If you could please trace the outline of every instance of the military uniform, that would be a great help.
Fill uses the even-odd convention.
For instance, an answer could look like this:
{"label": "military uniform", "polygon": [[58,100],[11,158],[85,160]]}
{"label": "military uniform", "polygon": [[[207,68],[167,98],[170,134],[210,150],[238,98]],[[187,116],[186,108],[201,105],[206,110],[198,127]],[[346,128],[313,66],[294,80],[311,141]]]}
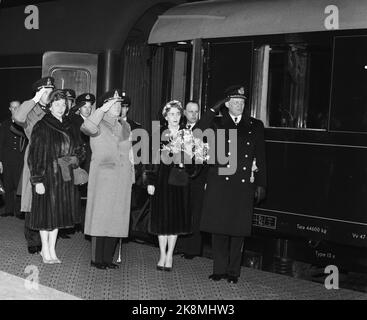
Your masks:
{"label": "military uniform", "polygon": [[[220,275],[234,278],[236,283],[240,273],[244,237],[251,235],[252,220],[255,186],[266,187],[266,175],[264,129],[262,122],[243,113],[237,126],[228,111],[224,110],[221,117],[216,117],[213,111],[209,110],[198,123],[197,128],[204,130],[211,127],[215,133],[214,141],[209,140],[210,147],[216,149],[221,148],[225,151],[225,155],[236,160],[237,166],[233,174],[219,175],[219,167],[228,169],[236,163],[219,163],[218,159],[208,167],[207,184],[204,197],[201,226],[201,230],[212,234],[213,268],[213,275]],[[218,146],[218,132],[222,129],[225,133],[224,146]],[[237,141],[228,135],[231,129],[237,133]],[[257,173],[253,173],[254,159],[258,169]]]}
{"label": "military uniform", "polygon": [[[86,93],[79,95],[76,99],[76,103],[74,107],[70,110],[69,115],[70,120],[75,127],[80,131],[80,128],[83,123],[85,119],[80,113],[79,110],[86,102],[90,102],[92,106],[95,102],[95,96],[90,93]],[[86,157],[85,161],[81,164],[81,168],[89,172],[91,158],[90,137],[82,132],[80,132],[81,138],[85,145],[86,149]],[[87,187],[84,184],[82,187],[83,188]]]}
{"label": "military uniform", "polygon": [[[147,194],[145,189],[142,184],[142,164],[140,163],[134,165],[135,173],[135,182],[132,187],[131,206],[132,210],[140,207],[144,204],[146,197],[147,199]],[[136,129],[141,129],[142,125],[139,123],[126,116],[126,117],[122,119],[126,121],[130,124],[131,132]],[[130,108],[131,106],[131,99],[123,91],[122,96],[122,106]],[[141,137],[138,137],[137,141],[132,141],[132,146],[141,141]],[[136,156],[141,156],[140,150]]]}
{"label": "military uniform", "polygon": [[76,94],[74,90],[72,89],[63,89],[63,90],[65,93],[68,101],[67,102],[67,109],[65,113],[67,116],[71,110],[75,106]]}
{"label": "military uniform", "polygon": [[[16,193],[23,166],[24,154],[26,143],[25,136],[22,129],[9,118],[1,123],[0,130],[0,162],[2,162],[3,168],[3,180],[5,191],[5,211],[6,215],[15,215],[15,207]],[[18,130],[19,134],[16,133]]]}

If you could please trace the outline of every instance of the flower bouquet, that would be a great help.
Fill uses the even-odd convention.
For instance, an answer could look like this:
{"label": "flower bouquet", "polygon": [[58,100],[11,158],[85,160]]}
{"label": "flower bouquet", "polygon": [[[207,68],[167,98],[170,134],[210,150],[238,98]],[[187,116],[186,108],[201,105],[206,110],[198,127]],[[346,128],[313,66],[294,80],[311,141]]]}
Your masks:
{"label": "flower bouquet", "polygon": [[209,160],[209,147],[208,143],[204,143],[201,139],[194,137],[192,131],[188,129],[182,129],[177,132],[174,136],[170,137],[167,144],[163,146],[161,150],[163,157],[170,157],[175,164],[179,164],[183,168],[183,164],[201,164]]}

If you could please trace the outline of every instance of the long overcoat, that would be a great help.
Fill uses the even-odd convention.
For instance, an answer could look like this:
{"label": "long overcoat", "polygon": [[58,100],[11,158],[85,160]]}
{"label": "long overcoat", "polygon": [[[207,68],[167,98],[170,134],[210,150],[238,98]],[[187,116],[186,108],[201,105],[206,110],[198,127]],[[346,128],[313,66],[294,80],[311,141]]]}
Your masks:
{"label": "long overcoat", "polygon": [[82,132],[90,136],[90,143],[92,154],[89,175],[87,203],[85,225],[85,234],[93,236],[116,237],[127,237],[129,229],[131,194],[131,188],[134,181],[134,169],[131,142],[129,138],[131,131],[129,124],[125,121],[112,118],[98,108],[90,117],[86,119],[81,127]]}
{"label": "long overcoat", "polygon": [[[203,130],[210,128],[214,130],[216,138],[208,140],[211,149],[215,148],[217,156],[220,151],[233,160],[228,162],[220,161],[216,155],[215,159],[215,163],[210,165],[207,174],[207,184],[204,196],[201,223],[201,230],[207,232],[235,236],[250,236],[251,232],[255,186],[266,186],[265,144],[264,137],[264,128],[262,122],[245,114],[243,114],[240,122],[236,125],[226,109],[221,117],[215,117],[215,113],[209,110],[197,124],[195,128]],[[256,157],[258,172],[254,174],[254,182],[251,181],[251,176],[253,161]],[[219,174],[219,168],[223,168],[230,169],[231,165],[234,172],[230,174]],[[225,134],[224,139],[217,136],[222,129]],[[232,133],[236,133],[237,139],[229,134],[232,128]]]}
{"label": "long overcoat", "polygon": [[[30,223],[30,228],[37,230],[53,230],[57,228],[66,228],[71,227],[80,222],[80,198],[78,188],[74,183],[73,171],[84,158],[84,153],[81,149],[81,143],[78,132],[77,133],[66,117],[61,122],[48,112],[41,120],[36,123],[32,132],[28,158],[28,164],[30,171],[30,180],[32,184],[32,201]],[[45,187],[45,193],[41,195],[36,193],[34,185],[38,183],[43,183]],[[59,160],[70,160],[72,156],[75,160],[74,164],[68,161],[66,165],[61,165]]]}

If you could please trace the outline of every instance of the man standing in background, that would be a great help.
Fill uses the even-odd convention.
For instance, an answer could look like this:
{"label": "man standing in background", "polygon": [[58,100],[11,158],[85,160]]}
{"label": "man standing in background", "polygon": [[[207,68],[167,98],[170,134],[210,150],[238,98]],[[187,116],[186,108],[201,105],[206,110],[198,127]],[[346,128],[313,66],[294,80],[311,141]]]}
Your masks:
{"label": "man standing in background", "polygon": [[[2,122],[0,128],[0,172],[3,176],[3,181],[5,192],[4,199],[5,197],[5,208],[4,212],[1,216],[17,216],[19,208],[16,210],[16,193],[23,166],[24,154],[26,139],[22,128],[15,124],[11,117],[10,117]],[[21,102],[17,101],[11,101],[9,109],[12,116],[19,107]]]}
{"label": "man standing in background", "polygon": [[[179,251],[185,259],[191,259],[202,254],[202,236],[200,230],[201,213],[206,179],[206,174],[207,168],[205,164],[202,164],[199,173],[191,179],[190,198],[190,209],[192,213],[193,221],[192,227],[193,233],[186,236],[179,237],[177,246]],[[195,129],[195,126],[199,118],[199,104],[194,101],[189,101],[185,107],[184,113],[186,120],[186,128],[191,130]]]}

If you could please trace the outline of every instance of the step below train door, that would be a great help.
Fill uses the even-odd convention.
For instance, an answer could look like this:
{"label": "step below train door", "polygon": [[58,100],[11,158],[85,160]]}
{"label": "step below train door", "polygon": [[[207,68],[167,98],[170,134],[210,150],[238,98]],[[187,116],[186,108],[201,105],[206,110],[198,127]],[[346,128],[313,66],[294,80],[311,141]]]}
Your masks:
{"label": "step below train door", "polygon": [[43,56],[42,67],[42,77],[51,76],[55,78],[55,84],[57,89],[71,89],[75,90],[76,96],[87,92],[96,95],[97,89],[97,76],[98,54],[63,52],[57,52],[52,51],[48,52],[45,52]]}

